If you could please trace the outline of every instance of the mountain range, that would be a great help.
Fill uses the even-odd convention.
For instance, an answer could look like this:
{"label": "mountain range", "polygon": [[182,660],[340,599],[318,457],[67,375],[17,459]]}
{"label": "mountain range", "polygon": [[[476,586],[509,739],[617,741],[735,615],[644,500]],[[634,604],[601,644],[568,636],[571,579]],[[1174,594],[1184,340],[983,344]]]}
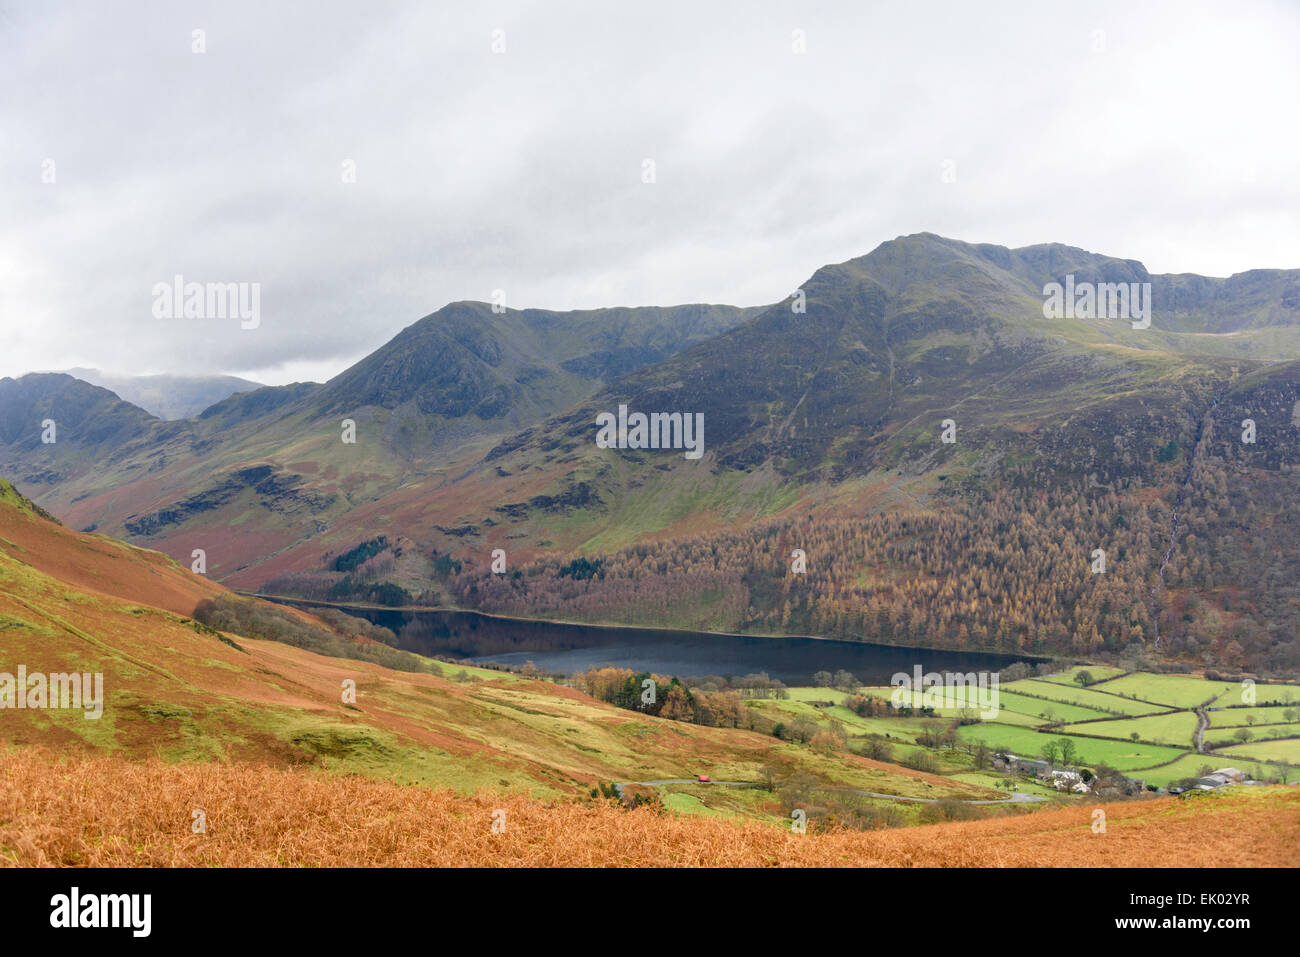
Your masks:
{"label": "mountain range", "polygon": [[234,376],[181,376],[166,374],[136,376],[116,375],[92,368],[73,368],[61,371],[87,383],[107,389],[128,403],[138,406],[156,417],[167,420],[193,418],[210,406],[236,393],[251,391],[263,387],[260,383]]}
{"label": "mountain range", "polygon": [[[63,374],[0,379],[0,472],[65,523],[127,538],[187,561],[202,547],[209,574],[236,588],[348,600],[407,600],[561,618],[778,634],[809,633],[910,644],[1035,652],[1166,655],[1232,667],[1300,666],[1295,478],[1300,434],[1300,270],[1256,270],[1225,278],[1150,274],[1141,263],[1057,244],[1012,249],[918,234],[886,242],[865,256],[819,269],[782,302],[760,307],[697,305],[558,313],[455,302],[422,319],[331,381],[239,391],[187,418],[165,422],[107,390]],[[620,408],[647,413],[704,413],[705,453],[698,461],[669,450],[597,447],[596,417]],[[1149,284],[1150,328],[1117,319],[1044,318],[1044,287],[1065,282]],[[41,441],[47,419],[57,424],[56,441]]]}

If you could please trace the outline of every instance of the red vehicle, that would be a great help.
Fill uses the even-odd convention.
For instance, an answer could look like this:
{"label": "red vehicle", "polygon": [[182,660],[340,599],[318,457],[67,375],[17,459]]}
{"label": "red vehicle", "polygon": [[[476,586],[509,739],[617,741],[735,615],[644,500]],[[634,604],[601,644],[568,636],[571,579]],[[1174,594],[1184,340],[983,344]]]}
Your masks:
{"label": "red vehicle", "polygon": [[697,781],[703,783],[710,783],[710,778],[705,775],[697,775]]}

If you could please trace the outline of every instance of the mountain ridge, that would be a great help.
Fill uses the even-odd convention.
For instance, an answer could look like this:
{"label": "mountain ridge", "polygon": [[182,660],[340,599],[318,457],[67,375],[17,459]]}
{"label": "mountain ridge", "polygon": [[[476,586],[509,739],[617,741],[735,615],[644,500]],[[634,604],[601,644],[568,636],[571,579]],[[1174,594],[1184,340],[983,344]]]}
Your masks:
{"label": "mountain ridge", "polygon": [[[866,255],[819,268],[787,300],[765,307],[696,306],[558,313],[455,302],[409,326],[381,348],[321,386],[280,387],[234,396],[189,422],[156,425],[110,452],[128,468],[55,468],[29,443],[22,457],[0,448],[0,467],[17,467],[39,501],[75,523],[91,521],[181,554],[193,541],[211,544],[214,575],[249,590],[271,579],[317,588],[326,557],[373,537],[375,529],[401,529],[405,545],[394,573],[401,588],[442,600],[517,602],[488,577],[483,587],[439,577],[431,561],[445,555],[483,575],[484,555],[502,547],[545,587],[555,555],[607,556],[697,536],[728,536],[753,523],[790,522],[801,512],[850,515],[865,523],[900,510],[980,524],[978,509],[997,501],[1029,521],[1035,484],[1130,525],[1121,538],[1146,556],[1192,482],[1238,476],[1269,482],[1270,521],[1280,521],[1296,445],[1289,405],[1300,367],[1300,270],[1256,270],[1226,278],[1151,275],[1141,263],[1053,243],[1010,249],[921,233],[884,242]],[[1085,612],[1086,592],[1073,585],[1042,594],[1042,608],[1081,641],[1123,646],[1159,630],[1185,596],[1164,594],[1146,558],[1123,567],[1124,613],[1110,599]],[[638,449],[599,449],[594,441],[596,416],[624,405],[633,410],[703,412],[708,427],[702,460]],[[1152,283],[1151,328],[1120,319],[1046,318],[1043,286],[1071,276],[1079,283]],[[988,646],[1044,651],[1067,641],[1058,630],[990,609],[983,628]],[[758,601],[754,617],[735,610],[693,622],[723,629],[772,628],[779,587],[762,573],[726,587]],[[808,595],[800,610],[777,616],[808,631],[870,628],[858,613],[817,611],[826,595]],[[1220,437],[1257,406],[1262,439],[1250,449],[1203,442],[1211,423]],[[820,582],[864,602],[884,601],[879,568],[846,592],[844,581]],[[1271,646],[1254,618],[1237,646],[1259,655]],[[1190,588],[1218,605],[1228,600],[1214,582]],[[339,442],[344,417],[356,425],[357,445]],[[1189,556],[1206,545],[1199,535],[1188,541]],[[1017,584],[999,583],[1013,602]],[[1033,521],[1060,521],[1049,509]]]}

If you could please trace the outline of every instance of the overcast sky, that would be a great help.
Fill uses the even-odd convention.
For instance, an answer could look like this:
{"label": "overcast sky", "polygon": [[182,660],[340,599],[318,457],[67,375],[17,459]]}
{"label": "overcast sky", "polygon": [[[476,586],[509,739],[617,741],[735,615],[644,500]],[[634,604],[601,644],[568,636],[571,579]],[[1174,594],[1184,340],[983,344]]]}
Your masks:
{"label": "overcast sky", "polygon": [[[1153,271],[1224,275],[1254,267],[1300,267],[1300,4],[732,2],[454,3],[46,3],[0,0],[0,376],[79,365],[126,373],[241,374],[270,383],[329,377],[444,303],[505,292],[507,305],[561,309],[700,301],[754,304],[782,299],[821,264],[853,258],[898,235],[922,231],[1013,246],[1053,240],[1142,261]],[[260,283],[260,326],[241,330],[238,320],[154,318],[152,288],[179,273],[188,281]],[[654,160],[655,183],[643,183],[644,160]],[[200,29],[207,52],[192,51]]]}

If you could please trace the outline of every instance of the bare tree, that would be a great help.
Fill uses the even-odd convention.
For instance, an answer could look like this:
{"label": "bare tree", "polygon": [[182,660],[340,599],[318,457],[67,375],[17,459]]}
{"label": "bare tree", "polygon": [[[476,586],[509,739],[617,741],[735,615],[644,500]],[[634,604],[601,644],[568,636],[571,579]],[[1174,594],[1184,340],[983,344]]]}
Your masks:
{"label": "bare tree", "polygon": [[863,741],[862,755],[873,760],[882,761],[890,761],[893,756],[893,747],[884,737],[878,734],[871,734]]}

